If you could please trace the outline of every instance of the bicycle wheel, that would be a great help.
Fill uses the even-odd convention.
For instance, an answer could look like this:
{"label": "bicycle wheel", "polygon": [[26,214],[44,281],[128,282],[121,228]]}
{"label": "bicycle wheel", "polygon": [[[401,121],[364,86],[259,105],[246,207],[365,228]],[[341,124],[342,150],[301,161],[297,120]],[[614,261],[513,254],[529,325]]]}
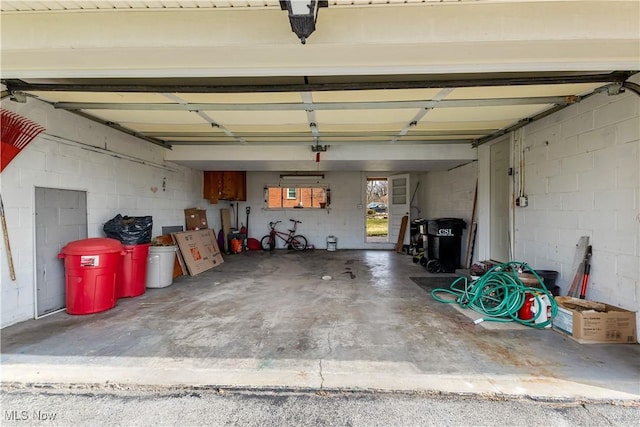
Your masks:
{"label": "bicycle wheel", "polygon": [[307,241],[305,237],[301,235],[297,235],[293,236],[290,242],[290,247],[294,249],[295,250],[302,251],[306,249],[307,245]]}
{"label": "bicycle wheel", "polygon": [[261,238],[261,246],[263,250],[268,251],[272,251],[275,247],[276,246],[275,237],[274,237],[270,235],[267,235]]}

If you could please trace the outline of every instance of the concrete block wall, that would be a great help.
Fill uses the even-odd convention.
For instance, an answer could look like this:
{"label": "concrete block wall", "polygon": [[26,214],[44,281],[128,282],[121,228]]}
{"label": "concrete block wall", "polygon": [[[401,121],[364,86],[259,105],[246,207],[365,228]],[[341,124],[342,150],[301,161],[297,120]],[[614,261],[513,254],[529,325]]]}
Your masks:
{"label": "concrete block wall", "polygon": [[524,149],[524,165],[525,189],[531,204],[525,208],[515,208],[515,258],[525,260],[536,268],[558,270],[561,274],[559,284],[565,294],[575,274],[572,268],[576,244],[580,236],[587,235],[593,248],[592,266],[587,298],[604,302],[631,310],[640,310],[640,96],[630,92],[610,97],[605,93],[597,94],[544,119],[526,126],[515,144],[515,152]]}
{"label": "concrete block wall", "polygon": [[474,196],[478,174],[477,162],[470,163],[448,171],[436,171],[422,173],[419,177],[420,184],[418,190],[420,203],[419,216],[426,219],[449,218],[461,218],[466,222],[467,226],[461,238],[462,242],[461,260],[463,264],[468,242],[468,234],[471,230],[470,222],[472,215]]}
{"label": "concrete block wall", "polygon": [[159,235],[163,226],[184,225],[184,208],[199,207],[207,209],[215,227],[218,208],[202,198],[202,172],[165,162],[163,158],[165,149],[79,117],[63,110],[55,110],[47,104],[30,99],[24,104],[3,101],[3,107],[43,125],[47,130],[31,142],[9,165],[2,173],[0,183],[17,280],[11,281],[4,245],[0,262],[0,273],[2,288],[2,327],[34,317],[35,259],[34,208],[36,187],[87,191],[88,237],[103,237],[102,225],[117,214],[133,216],[153,215],[153,235]]}
{"label": "concrete block wall", "polygon": [[[286,232],[289,227],[289,219],[296,219],[303,222],[298,227],[298,232],[306,237],[309,244],[313,244],[317,249],[326,249],[327,236],[332,235],[337,237],[337,249],[363,249],[372,246],[365,243],[365,230],[366,204],[364,200],[364,194],[366,183],[366,175],[360,172],[339,172],[325,172],[325,178],[320,184],[328,185],[331,190],[331,203],[327,209],[266,209],[264,190],[265,185],[277,185],[279,181],[279,172],[247,172],[247,203],[251,208],[249,228],[249,236],[258,239],[268,233],[268,222],[280,220],[279,229]],[[241,201],[241,213],[244,213],[244,205]]]}

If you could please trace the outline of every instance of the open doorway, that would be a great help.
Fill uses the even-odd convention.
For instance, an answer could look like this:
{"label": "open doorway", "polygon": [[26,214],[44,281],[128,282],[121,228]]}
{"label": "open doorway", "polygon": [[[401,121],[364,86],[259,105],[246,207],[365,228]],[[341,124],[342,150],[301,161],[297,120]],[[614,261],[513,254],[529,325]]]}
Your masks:
{"label": "open doorway", "polygon": [[388,181],[386,177],[367,177],[366,194],[366,243],[389,243],[389,238],[388,200]]}

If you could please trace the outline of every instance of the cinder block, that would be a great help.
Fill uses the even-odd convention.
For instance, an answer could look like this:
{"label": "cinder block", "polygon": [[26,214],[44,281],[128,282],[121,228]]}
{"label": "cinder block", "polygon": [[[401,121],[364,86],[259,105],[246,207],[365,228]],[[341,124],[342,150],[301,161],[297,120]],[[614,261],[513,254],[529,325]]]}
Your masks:
{"label": "cinder block", "polygon": [[608,229],[606,227],[602,227],[602,229],[596,230],[594,232],[592,245],[597,247],[599,250],[611,252],[615,254],[625,254],[634,253],[635,247],[635,236],[628,234],[630,233],[619,231],[613,231],[613,223],[611,223]]}
{"label": "cinder block", "polygon": [[603,173],[611,173],[612,170],[631,168],[636,170],[640,166],[638,154],[640,150],[640,144],[636,143],[627,143],[627,144],[612,146],[604,150],[597,151],[594,155],[594,164],[595,168]]}
{"label": "cinder block", "polygon": [[578,173],[588,171],[594,169],[594,155],[591,153],[583,153],[577,155],[564,158],[561,161],[561,168],[563,173],[567,174]]}
{"label": "cinder block", "polygon": [[583,153],[598,150],[615,145],[616,143],[616,128],[613,126],[609,126],[604,128],[601,128],[585,133],[578,135],[578,151]]}
{"label": "cinder block", "polygon": [[[60,180],[61,174],[54,172],[49,172],[42,170],[38,171],[30,169],[20,168],[20,182],[28,183],[26,185],[34,186],[55,188],[60,186]],[[4,179],[5,177],[6,170],[2,172]],[[6,181],[15,182],[12,180],[8,180]]]}
{"label": "cinder block", "polygon": [[29,169],[41,171],[45,169],[46,165],[46,155],[43,151],[30,149],[28,145],[27,148],[23,149],[11,163],[13,167],[14,161],[17,165],[19,161],[19,166],[15,166],[23,169]]}
{"label": "cinder block", "polygon": [[621,211],[628,210],[632,212],[636,206],[636,190],[631,188],[627,189],[619,189],[615,190],[611,189],[596,191],[594,194],[594,205],[596,210],[606,210],[615,209],[615,211]]}
{"label": "cinder block", "polygon": [[615,187],[615,174],[608,172],[606,173],[599,169],[595,169],[578,174],[578,188],[582,191],[586,191],[593,190],[591,191],[606,189]]}
{"label": "cinder block", "polygon": [[[560,160],[548,160],[550,161],[540,162],[533,165],[533,176],[536,178],[544,178],[553,176],[557,176],[565,173]],[[528,171],[525,166],[525,175],[527,175]]]}
{"label": "cinder block", "polygon": [[564,138],[550,143],[547,151],[549,160],[560,159],[569,156],[576,155],[578,152],[578,136],[573,136],[568,138]]}
{"label": "cinder block", "polygon": [[560,139],[561,128],[561,124],[557,123],[551,123],[544,127],[539,127],[535,130],[528,125],[523,133],[523,140],[525,141],[525,145],[538,146],[546,145],[547,141],[550,144],[556,142]]}
{"label": "cinder block", "polygon": [[47,155],[46,160],[46,168],[48,171],[55,172],[66,175],[76,175],[76,176],[80,174],[80,160],[72,157],[55,154],[52,153]]}
{"label": "cinder block", "polygon": [[592,230],[594,234],[593,235],[595,238],[595,232],[597,231],[601,232],[602,230],[613,231],[615,222],[615,213],[612,211],[587,211],[578,213],[578,228],[582,230]]}
{"label": "cinder block", "polygon": [[[637,218],[637,209],[632,209],[630,210],[621,210],[615,212],[615,230],[624,232],[635,233],[640,242],[640,225]],[[636,201],[636,205],[639,203]],[[638,267],[640,268],[640,264]]]}
{"label": "cinder block", "polygon": [[613,102],[613,98],[603,93],[600,93],[582,100],[577,105],[573,105],[577,108],[577,114],[581,114],[601,108]]}
{"label": "cinder block", "polygon": [[528,194],[530,196],[538,194],[544,194],[548,193],[548,178],[544,177],[544,178],[527,177],[526,184],[526,191]]}
{"label": "cinder block", "polygon": [[575,212],[567,211],[559,211],[552,214],[549,223],[561,229],[567,229],[578,228],[578,224],[579,220]]}
{"label": "cinder block", "polygon": [[91,176],[93,180],[101,178],[106,179],[111,179],[113,176],[113,169],[110,165],[102,163],[98,163],[90,161],[83,161],[81,165],[81,174],[87,176]]}
{"label": "cinder block", "polygon": [[588,211],[594,209],[594,192],[590,191],[579,191],[569,193],[561,194],[561,199],[562,209],[568,211]]}
{"label": "cinder block", "polygon": [[621,254],[616,256],[617,263],[616,264],[616,274],[622,278],[629,279],[629,284],[634,283],[632,282],[640,280],[640,269],[638,265],[638,257],[636,256],[625,254]]}
{"label": "cinder block", "polygon": [[618,144],[624,144],[628,142],[636,141],[640,140],[640,117],[637,116],[627,120],[622,121],[616,124],[617,138]]}
{"label": "cinder block", "polygon": [[570,192],[578,190],[578,179],[576,174],[566,174],[548,178],[548,189],[549,193],[560,192]]}
{"label": "cinder block", "polygon": [[633,188],[637,189],[640,178],[640,169],[636,168],[619,168],[615,170],[615,188],[621,189],[624,188]]}
{"label": "cinder block", "polygon": [[549,246],[556,246],[559,242],[559,230],[555,227],[555,223],[551,226],[541,227],[537,227],[535,235],[535,241],[547,246],[546,248],[547,252],[544,252],[545,257],[550,255],[549,251],[548,253]]}
{"label": "cinder block", "polygon": [[609,104],[594,111],[594,124],[596,128],[600,128],[621,122],[638,116],[640,103],[638,101],[637,95],[623,95],[619,97],[615,97],[616,101]]}
{"label": "cinder block", "polygon": [[547,161],[548,157],[547,153],[548,151],[548,147],[545,143],[544,145],[532,146],[527,150],[525,152],[525,156],[527,164],[535,164]]}
{"label": "cinder block", "polygon": [[76,159],[80,159],[86,161],[90,159],[91,152],[76,145],[59,144],[58,153],[62,156],[70,157]]}
{"label": "cinder block", "polygon": [[561,123],[561,138],[565,139],[580,134],[590,131],[594,129],[594,119],[592,111],[588,111],[581,114],[571,118]]}
{"label": "cinder block", "polygon": [[537,210],[560,210],[562,207],[562,194],[558,193],[554,193],[552,194],[546,194],[534,195],[530,196],[530,207],[531,207]]}

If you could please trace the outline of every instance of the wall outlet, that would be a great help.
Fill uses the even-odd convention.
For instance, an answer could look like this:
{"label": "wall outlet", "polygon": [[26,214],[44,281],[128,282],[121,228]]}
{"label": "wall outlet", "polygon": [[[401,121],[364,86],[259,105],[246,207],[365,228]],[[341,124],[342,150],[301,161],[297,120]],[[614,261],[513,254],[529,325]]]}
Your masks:
{"label": "wall outlet", "polygon": [[528,206],[528,196],[524,195],[519,197],[516,200],[516,205],[520,207],[524,207]]}

